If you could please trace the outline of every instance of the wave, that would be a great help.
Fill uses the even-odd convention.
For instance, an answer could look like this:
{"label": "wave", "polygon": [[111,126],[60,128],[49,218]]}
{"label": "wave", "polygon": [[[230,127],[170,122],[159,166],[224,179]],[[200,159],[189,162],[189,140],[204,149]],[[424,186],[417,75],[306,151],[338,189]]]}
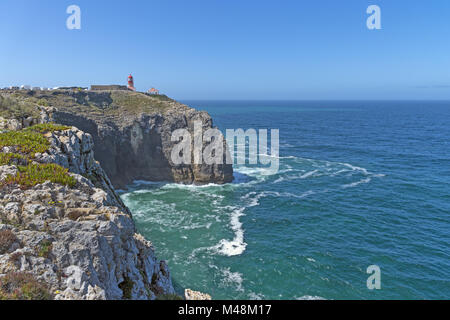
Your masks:
{"label": "wave", "polygon": [[370,182],[371,180],[371,178],[365,178],[367,179],[363,179],[359,181],[348,184],[342,185],[342,188],[349,188],[357,186],[361,184],[365,184]]}
{"label": "wave", "polygon": [[285,178],[284,177],[280,177],[276,179],[273,183],[277,184],[278,183],[285,181]]}
{"label": "wave", "polygon": [[366,175],[370,174],[369,173],[367,169],[361,167],[350,165],[352,164],[344,163],[339,163],[342,165],[346,166],[352,170],[353,171],[359,171],[365,174]]}
{"label": "wave", "polygon": [[242,228],[242,224],[239,219],[240,217],[244,215],[244,211],[246,207],[242,207],[237,209],[232,212],[231,217],[230,223],[231,227],[235,234],[233,240],[229,240],[223,239],[216,245],[210,248],[220,254],[227,256],[232,256],[241,255],[245,250],[248,244],[244,242],[244,229]]}
{"label": "wave", "polygon": [[305,295],[300,297],[296,297],[293,299],[298,300],[326,300],[325,298],[318,296]]}
{"label": "wave", "polygon": [[315,170],[308,172],[300,176],[299,179],[305,179],[309,177],[314,175],[314,174],[318,172],[318,170]]}
{"label": "wave", "polygon": [[175,183],[171,183],[163,185],[161,189],[178,189],[191,190],[195,190],[211,188],[222,188],[227,185],[225,184],[218,184],[212,183],[199,185],[193,184],[182,184]]}
{"label": "wave", "polygon": [[[334,162],[323,160],[317,160],[313,159],[290,156],[286,158],[294,159],[292,160],[299,165],[296,169],[292,169],[291,162],[280,163],[282,169],[278,172],[278,176],[274,178],[272,183],[277,184],[284,182],[308,179],[314,179],[328,177],[339,177],[348,180],[348,177],[359,176],[359,180],[341,185],[343,189],[355,187],[359,185],[371,182],[372,178],[381,178],[385,176],[384,174],[380,174],[374,173],[363,167],[343,162]],[[287,165],[288,170],[284,169]],[[322,183],[320,179],[318,183]]]}

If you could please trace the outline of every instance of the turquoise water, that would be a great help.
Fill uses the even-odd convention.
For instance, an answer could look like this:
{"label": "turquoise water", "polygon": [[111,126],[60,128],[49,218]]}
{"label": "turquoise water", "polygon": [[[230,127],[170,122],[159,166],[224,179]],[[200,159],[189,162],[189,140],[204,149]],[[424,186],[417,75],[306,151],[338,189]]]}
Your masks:
{"label": "turquoise water", "polygon": [[[210,112],[219,128],[278,128],[280,132],[280,169],[278,174],[267,176],[262,174],[264,168],[235,167],[235,183],[226,185],[186,186],[171,184],[136,182],[122,197],[133,213],[140,232],[153,241],[159,257],[168,261],[177,288],[187,287],[209,293],[217,299],[450,299],[450,102],[236,102],[186,101],[189,105]],[[381,269],[381,290],[368,290],[366,268],[377,264]]]}

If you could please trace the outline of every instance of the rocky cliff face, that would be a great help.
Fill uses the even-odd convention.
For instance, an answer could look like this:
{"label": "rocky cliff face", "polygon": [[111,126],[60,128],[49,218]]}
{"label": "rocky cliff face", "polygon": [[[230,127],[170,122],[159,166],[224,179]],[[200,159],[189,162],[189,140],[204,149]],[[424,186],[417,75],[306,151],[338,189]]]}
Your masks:
{"label": "rocky cliff face", "polygon": [[[171,151],[175,143],[170,140],[173,130],[187,128],[192,134],[195,121],[201,121],[204,131],[213,127],[212,118],[205,112],[197,111],[164,96],[150,96],[140,93],[125,91],[83,91],[79,92],[61,91],[55,91],[50,93],[29,92],[22,97],[22,103],[40,103],[48,106],[41,108],[41,115],[24,117],[13,124],[14,128],[27,123],[51,121],[58,123],[77,127],[93,136],[94,148],[96,157],[110,178],[113,185],[118,189],[136,180],[163,181],[198,184],[231,182],[233,178],[232,165],[210,165],[204,164],[176,165],[171,160]],[[203,149],[208,145],[204,141]],[[226,159],[226,150],[222,156]],[[10,95],[7,99],[14,99]]]}
{"label": "rocky cliff face", "polygon": [[[43,151],[23,154],[26,149],[16,145],[7,145],[11,139],[21,139],[18,135],[0,136],[0,159],[5,165],[0,166],[0,300],[5,293],[15,297],[30,298],[30,295],[59,299],[153,299],[160,295],[174,294],[169,271],[165,262],[157,260],[152,245],[137,232],[130,214],[114,190],[108,177],[94,157],[94,144],[91,136],[74,127],[69,129],[40,131],[49,143]],[[68,169],[67,175],[73,178],[68,185],[47,181],[38,184],[22,185],[21,181],[28,183],[42,173],[38,167],[25,178],[25,166],[44,166],[51,163]],[[28,143],[35,137],[28,133],[24,137],[24,141],[35,148],[36,142]],[[23,177],[16,181],[11,177]]]}

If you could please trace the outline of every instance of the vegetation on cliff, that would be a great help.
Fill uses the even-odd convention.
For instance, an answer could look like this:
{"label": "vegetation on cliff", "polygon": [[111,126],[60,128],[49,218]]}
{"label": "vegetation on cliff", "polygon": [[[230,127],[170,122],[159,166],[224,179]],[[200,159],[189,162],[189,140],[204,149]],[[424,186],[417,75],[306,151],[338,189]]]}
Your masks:
{"label": "vegetation on cliff", "polygon": [[49,149],[50,143],[44,135],[50,132],[61,131],[70,129],[70,127],[48,123],[36,125],[19,131],[11,131],[0,133],[0,150],[6,147],[12,148],[14,152],[0,153],[0,165],[7,165],[16,164],[18,169],[17,175],[10,175],[1,182],[2,187],[13,184],[17,184],[24,188],[28,188],[44,182],[49,181],[72,187],[76,185],[76,180],[68,174],[68,169],[64,168],[59,165],[51,163],[50,164],[32,163],[36,153],[43,153]]}
{"label": "vegetation on cliff", "polygon": [[0,94],[0,117],[7,119],[12,118],[27,117],[31,116],[38,117],[40,112],[36,109],[37,100],[30,99],[27,97],[19,93],[12,93],[10,94]]}
{"label": "vegetation on cliff", "polygon": [[13,176],[9,176],[3,181],[2,186],[14,184],[20,185],[22,189],[28,188],[49,181],[60,184],[69,186],[71,188],[75,186],[77,182],[73,177],[68,174],[68,169],[62,167],[56,164],[29,164],[26,166],[18,166],[18,173]]}
{"label": "vegetation on cliff", "polygon": [[52,296],[45,284],[35,279],[33,275],[23,272],[11,272],[0,278],[0,300],[51,300]]}
{"label": "vegetation on cliff", "polygon": [[44,134],[56,131],[61,131],[70,129],[70,127],[49,123],[45,124],[40,124],[18,131],[11,131],[0,133],[0,149],[7,147],[15,147],[18,152],[27,156],[33,158],[35,153],[42,153],[48,150],[50,143]]}
{"label": "vegetation on cliff", "polygon": [[39,113],[35,105],[57,107],[60,111],[74,113],[81,116],[89,116],[93,118],[104,119],[119,120],[127,117],[144,113],[163,113],[180,104],[164,95],[149,95],[137,92],[115,90],[109,91],[74,91],[57,90],[48,92],[38,91],[14,91],[0,92],[0,117],[7,118],[17,118],[38,117]]}

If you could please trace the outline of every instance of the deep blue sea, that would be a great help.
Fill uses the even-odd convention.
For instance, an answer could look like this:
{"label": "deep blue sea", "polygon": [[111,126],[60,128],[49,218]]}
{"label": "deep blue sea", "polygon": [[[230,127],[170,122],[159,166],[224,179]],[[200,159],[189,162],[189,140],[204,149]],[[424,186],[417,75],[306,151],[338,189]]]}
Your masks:
{"label": "deep blue sea", "polygon": [[[264,167],[235,167],[235,182],[227,185],[187,186],[172,184],[136,182],[122,197],[132,211],[140,232],[152,241],[160,258],[168,261],[176,288],[190,288],[211,294],[214,299],[450,299],[450,102],[381,102],[223,101],[185,101],[189,106],[209,112],[220,129],[280,129],[280,171],[272,176],[263,175]],[[381,290],[368,290],[366,283],[369,276],[366,271],[369,265],[378,265],[381,270]]]}

